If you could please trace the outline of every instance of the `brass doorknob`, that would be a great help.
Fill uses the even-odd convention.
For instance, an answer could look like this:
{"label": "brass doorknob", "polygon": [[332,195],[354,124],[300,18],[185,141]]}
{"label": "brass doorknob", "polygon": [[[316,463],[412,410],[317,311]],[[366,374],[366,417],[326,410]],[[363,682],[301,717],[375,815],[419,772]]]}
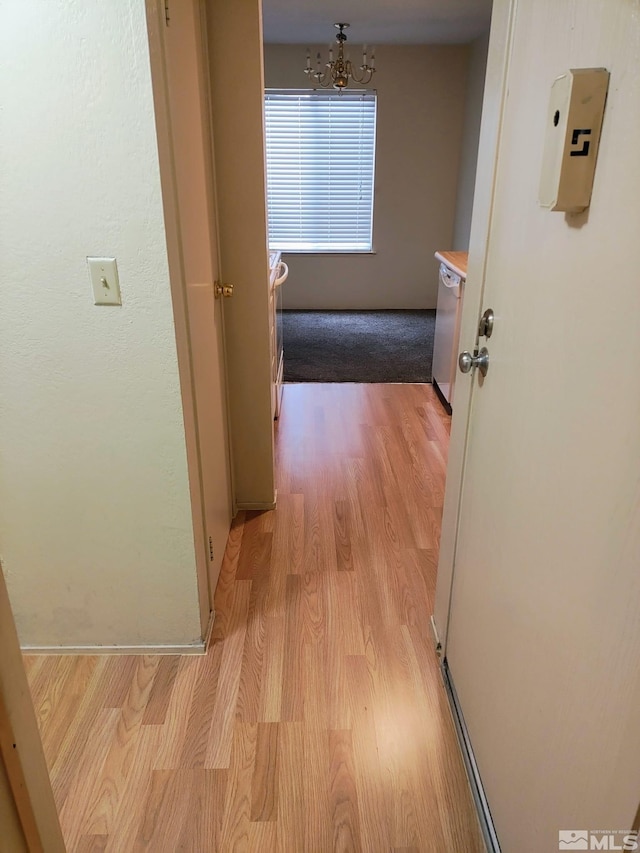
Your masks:
{"label": "brass doorknob", "polygon": [[233,294],[234,285],[230,284],[223,284],[220,282],[215,282],[214,289],[214,294],[216,298],[223,297],[231,297]]}

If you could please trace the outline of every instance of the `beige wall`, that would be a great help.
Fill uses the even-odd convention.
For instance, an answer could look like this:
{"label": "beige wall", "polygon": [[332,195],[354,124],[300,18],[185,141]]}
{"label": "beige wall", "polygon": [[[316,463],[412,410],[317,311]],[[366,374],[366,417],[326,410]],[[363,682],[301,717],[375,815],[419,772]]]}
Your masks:
{"label": "beige wall", "polygon": [[[4,164],[0,213],[0,277],[4,287],[0,319],[0,454],[0,540],[10,594],[22,643],[32,645],[187,644],[201,638],[184,432],[155,136],[144,0],[59,4],[5,0],[0,11],[0,51],[3,57],[3,128],[0,157]],[[123,307],[94,307],[85,257],[100,254],[117,256]]]}
{"label": "beige wall", "polygon": [[[382,46],[377,49],[377,72],[374,83],[378,93],[374,243],[374,255],[303,255],[286,253],[290,274],[283,296],[286,308],[435,308],[437,292],[437,267],[432,254],[438,249],[452,248],[458,174],[465,104],[468,46]],[[272,88],[304,88],[307,81],[303,73],[306,45],[265,45],[265,84]],[[327,45],[311,49],[327,53]]]}
{"label": "beige wall", "polygon": [[469,66],[463,132],[462,151],[459,174],[453,244],[455,250],[468,250],[470,233],[480,129],[489,37],[488,33],[470,44]]}

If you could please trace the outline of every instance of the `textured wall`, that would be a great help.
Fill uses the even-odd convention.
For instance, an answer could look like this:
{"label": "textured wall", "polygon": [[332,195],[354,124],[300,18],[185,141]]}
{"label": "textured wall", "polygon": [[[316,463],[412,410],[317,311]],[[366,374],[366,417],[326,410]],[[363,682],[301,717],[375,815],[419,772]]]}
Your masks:
{"label": "textured wall", "polygon": [[[0,317],[0,530],[1,552],[22,643],[42,645],[184,643],[200,638],[195,563],[182,414],[164,234],[143,0],[72,3],[6,0],[0,10],[3,122],[0,156],[3,165],[0,205],[0,274],[3,296]],[[123,307],[94,307],[85,256],[103,254],[117,256]]]}
{"label": "textured wall", "polygon": [[[286,253],[291,273],[283,294],[286,308],[434,308],[437,296],[437,265],[433,257],[435,250],[452,248],[454,217],[464,111],[468,46],[382,46],[376,50],[378,71],[373,82],[378,93],[373,255],[306,255]],[[305,88],[307,81],[302,71],[305,63],[306,45],[265,45],[265,83],[270,88]],[[312,49],[327,55],[327,45]],[[357,53],[360,44],[351,49]]]}
{"label": "textured wall", "polygon": [[459,176],[453,244],[455,250],[468,250],[474,194],[483,98],[489,37],[489,32],[471,43],[464,123],[462,151]]}

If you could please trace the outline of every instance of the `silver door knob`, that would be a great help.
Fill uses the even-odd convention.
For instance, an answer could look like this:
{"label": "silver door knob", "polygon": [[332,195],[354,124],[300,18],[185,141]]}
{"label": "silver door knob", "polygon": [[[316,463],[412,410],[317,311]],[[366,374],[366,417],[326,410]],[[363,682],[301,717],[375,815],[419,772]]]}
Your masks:
{"label": "silver door knob", "polygon": [[483,377],[487,375],[489,364],[489,353],[486,347],[484,347],[473,355],[467,351],[462,352],[459,356],[458,363],[460,371],[465,374],[470,372],[473,368],[477,368]]}

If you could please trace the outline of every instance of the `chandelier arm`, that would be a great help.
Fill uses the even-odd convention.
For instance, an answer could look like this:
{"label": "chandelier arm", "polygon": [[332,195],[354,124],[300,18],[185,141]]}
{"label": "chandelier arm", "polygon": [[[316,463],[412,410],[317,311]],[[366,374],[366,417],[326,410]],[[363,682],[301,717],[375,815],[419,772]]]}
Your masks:
{"label": "chandelier arm", "polygon": [[307,76],[310,81],[312,80],[321,85],[322,86],[327,78],[327,73],[323,73],[319,71],[315,71],[310,67],[304,69],[304,72]]}
{"label": "chandelier arm", "polygon": [[370,82],[373,77],[373,70],[368,66],[363,67],[359,69],[363,73],[359,77],[355,71],[355,70],[349,61],[349,73],[353,80],[358,83],[362,84],[366,84]]}
{"label": "chandelier arm", "polygon": [[330,74],[326,73],[314,72],[312,76],[313,76],[317,84],[322,88],[329,88],[332,84],[332,80]]}

